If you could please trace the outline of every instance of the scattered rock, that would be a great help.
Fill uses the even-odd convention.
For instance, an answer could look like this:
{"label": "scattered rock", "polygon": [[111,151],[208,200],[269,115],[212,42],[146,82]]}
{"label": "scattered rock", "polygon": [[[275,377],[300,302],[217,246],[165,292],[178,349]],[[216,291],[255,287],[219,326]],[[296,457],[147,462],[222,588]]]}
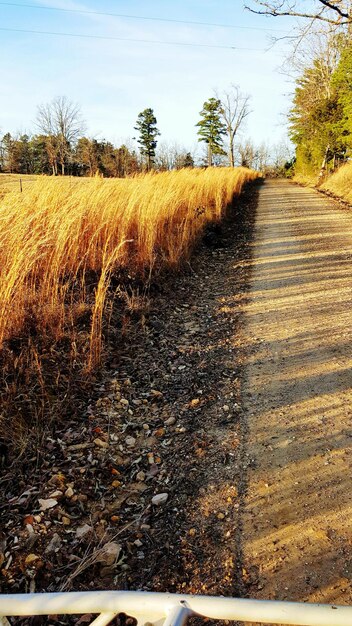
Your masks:
{"label": "scattered rock", "polygon": [[155,495],[152,499],[152,504],[156,506],[160,506],[166,503],[168,499],[169,495],[168,493],[162,493]]}
{"label": "scattered rock", "polygon": [[50,542],[46,548],[45,551],[46,554],[56,553],[60,550],[62,545],[62,541],[60,537],[56,532],[52,537]]}
{"label": "scattered rock", "polygon": [[72,498],[74,494],[74,491],[72,487],[68,487],[65,492],[65,496],[68,498]]}
{"label": "scattered rock", "polygon": [[130,436],[128,436],[127,438],[126,436],[125,442],[128,447],[134,447],[136,443],[136,439],[134,437]]}
{"label": "scattered rock", "polygon": [[75,535],[77,539],[81,539],[85,537],[90,533],[93,531],[93,527],[87,524],[84,524],[84,525],[77,528],[76,531]]}
{"label": "scattered rock", "polygon": [[176,423],[176,419],[175,417],[171,417],[169,418],[164,422],[166,426],[170,426],[175,424]]}
{"label": "scattered rock", "polygon": [[38,500],[40,509],[41,511],[45,511],[54,507],[58,504],[58,501],[57,500],[53,498],[48,498],[50,499],[40,499]]}
{"label": "scattered rock", "polygon": [[32,564],[40,558],[39,556],[33,553],[32,553],[28,555],[25,560],[25,565],[28,566],[32,565]]}
{"label": "scattered rock", "polygon": [[102,563],[106,566],[111,566],[115,564],[119,556],[121,551],[121,545],[115,542],[107,542],[102,549],[96,551],[96,559],[95,559],[97,563]]}
{"label": "scattered rock", "polygon": [[98,447],[103,448],[105,449],[109,447],[109,446],[108,442],[101,440],[103,439],[97,438],[95,439],[94,440],[94,444]]}
{"label": "scattered rock", "polygon": [[50,493],[49,498],[54,499],[61,498],[63,495],[63,491],[59,490],[53,491],[55,492]]}

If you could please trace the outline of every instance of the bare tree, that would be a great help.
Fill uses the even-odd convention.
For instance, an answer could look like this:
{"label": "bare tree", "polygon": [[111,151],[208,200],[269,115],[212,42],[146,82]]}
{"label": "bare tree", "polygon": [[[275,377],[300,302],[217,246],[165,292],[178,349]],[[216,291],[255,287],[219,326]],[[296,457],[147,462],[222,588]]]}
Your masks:
{"label": "bare tree", "polygon": [[254,168],[257,157],[257,150],[253,143],[249,138],[244,143],[240,143],[237,147],[239,158],[239,164],[243,167]]}
{"label": "bare tree", "polygon": [[250,95],[242,93],[238,85],[232,84],[228,90],[219,95],[216,92],[216,96],[220,101],[221,105],[220,114],[223,122],[225,126],[228,139],[228,149],[229,165],[234,168],[235,164],[235,138],[242,126],[245,120],[251,112],[249,107]]}
{"label": "bare tree", "polygon": [[[342,26],[351,25],[352,21],[352,4],[351,0],[312,0],[307,9],[300,9],[305,4],[307,6],[308,2],[301,2],[298,0],[273,0],[269,1],[263,0],[251,0],[251,4],[245,1],[245,8],[255,13],[274,17],[279,16],[294,16],[316,21],[322,21],[337,26]],[[258,7],[254,8],[253,3]]]}
{"label": "bare tree", "polygon": [[85,127],[79,106],[69,100],[64,96],[60,96],[55,98],[49,103],[38,106],[36,123],[38,128],[47,138],[47,151],[54,175],[57,175],[57,168],[58,162],[61,166],[61,174],[65,175],[65,167],[70,154],[72,145],[84,131]]}

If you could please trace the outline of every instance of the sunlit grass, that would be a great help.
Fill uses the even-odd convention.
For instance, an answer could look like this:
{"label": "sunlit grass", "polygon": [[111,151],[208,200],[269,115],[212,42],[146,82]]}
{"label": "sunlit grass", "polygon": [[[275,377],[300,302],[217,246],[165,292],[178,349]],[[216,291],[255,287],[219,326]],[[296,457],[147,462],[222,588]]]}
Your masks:
{"label": "sunlit grass", "polygon": [[68,325],[74,327],[77,316],[83,310],[89,310],[91,319],[90,348],[87,366],[92,368],[100,361],[102,321],[108,295],[111,276],[121,271],[142,277],[162,268],[175,269],[183,259],[187,258],[206,224],[221,219],[227,207],[246,182],[255,178],[258,174],[244,168],[209,168],[141,175],[127,179],[73,179],[40,177],[23,190],[6,193],[0,203],[0,347],[13,337],[22,337],[34,331],[36,335],[51,335],[57,339]]}
{"label": "sunlit grass", "polygon": [[352,203],[352,161],[342,166],[333,174],[332,174],[322,186],[322,190],[328,191],[341,198],[347,201]]}

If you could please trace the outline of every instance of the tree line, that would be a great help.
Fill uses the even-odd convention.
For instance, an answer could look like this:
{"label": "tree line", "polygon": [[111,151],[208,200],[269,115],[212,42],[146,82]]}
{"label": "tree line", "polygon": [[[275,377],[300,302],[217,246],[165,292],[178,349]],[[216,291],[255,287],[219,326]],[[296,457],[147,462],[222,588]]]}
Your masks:
{"label": "tree line", "polygon": [[321,179],[327,172],[333,170],[352,156],[352,45],[351,38],[343,34],[328,33],[323,36],[319,35],[319,47],[315,49],[309,63],[303,70],[297,79],[293,105],[289,116],[291,137],[296,147],[296,171],[308,174],[318,174]]}
{"label": "tree line", "polygon": [[[0,139],[0,171],[21,174],[33,174],[91,176],[98,174],[108,177],[124,177],[143,171],[153,169],[163,170],[170,169],[178,169],[195,165],[195,156],[189,151],[174,144],[159,143],[160,132],[157,125],[157,121],[153,108],[147,108],[138,115],[134,129],[139,135],[136,137],[138,148],[130,142],[117,146],[105,139],[91,138],[85,135],[86,126],[81,114],[80,108],[65,97],[56,97],[49,103],[38,106],[36,121],[37,133],[12,136],[8,131]],[[235,149],[235,140],[250,112],[249,105],[250,96],[242,93],[237,85],[232,85],[222,96],[216,95],[205,102],[200,113],[200,120],[196,125],[198,141],[205,146],[205,155],[198,161],[198,165],[253,165],[255,149],[248,151],[248,141],[243,144],[239,142]]]}
{"label": "tree line", "polygon": [[283,69],[286,74],[293,70],[295,78],[295,89],[292,106],[289,115],[289,127],[290,137],[296,148],[295,171],[307,175],[317,175],[320,180],[327,174],[343,163],[352,158],[352,0],[313,0],[303,3],[298,0],[248,0],[245,4],[246,8],[255,13],[273,17],[290,16],[301,19],[301,26],[295,26],[290,35],[293,45],[293,51],[290,58],[285,61]]}

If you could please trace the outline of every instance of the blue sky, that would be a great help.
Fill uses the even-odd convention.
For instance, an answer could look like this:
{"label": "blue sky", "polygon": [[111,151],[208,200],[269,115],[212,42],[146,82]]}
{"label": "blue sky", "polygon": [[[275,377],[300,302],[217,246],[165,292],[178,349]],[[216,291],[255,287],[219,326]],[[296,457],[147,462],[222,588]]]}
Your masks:
{"label": "blue sky", "polygon": [[[253,112],[248,119],[246,133],[256,143],[264,142],[273,143],[286,136],[285,114],[288,110],[292,86],[279,71],[285,44],[279,43],[268,51],[270,31],[260,29],[292,30],[292,22],[283,18],[271,19],[254,15],[242,9],[242,0],[180,0],[172,2],[159,0],[17,0],[17,6],[0,5],[0,130],[13,132],[33,130],[37,105],[49,101],[57,95],[63,95],[80,104],[87,126],[87,134],[119,142],[135,135],[133,129],[138,113],[146,107],[154,108],[162,138],[192,148],[197,141],[195,125],[204,101],[213,95],[214,89],[223,90],[232,83],[238,84],[243,91],[252,95],[251,106]],[[64,12],[24,7],[25,4],[133,15],[241,26],[248,28],[217,27]],[[53,36],[19,32],[2,31],[1,28],[59,32],[131,39],[143,39],[217,46],[234,46],[251,50],[154,44],[124,41]]]}

